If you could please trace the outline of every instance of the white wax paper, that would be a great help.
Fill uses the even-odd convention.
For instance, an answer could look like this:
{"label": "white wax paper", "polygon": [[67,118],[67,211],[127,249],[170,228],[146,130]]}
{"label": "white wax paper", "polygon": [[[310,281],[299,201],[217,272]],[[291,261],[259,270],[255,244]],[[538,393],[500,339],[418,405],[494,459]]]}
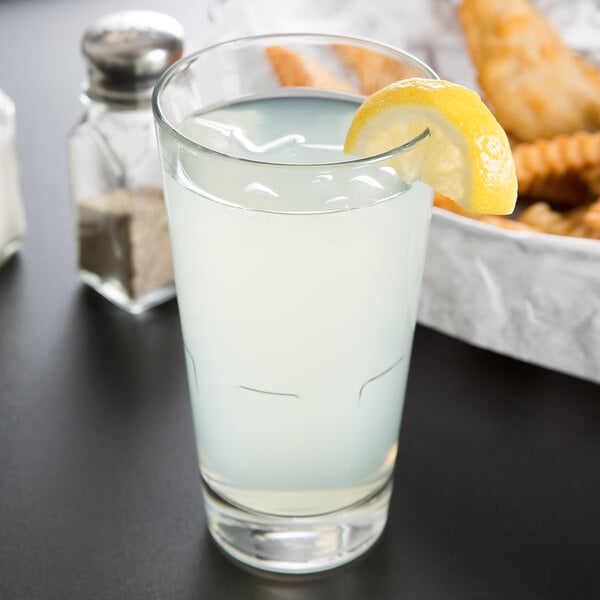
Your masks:
{"label": "white wax paper", "polygon": [[491,350],[600,383],[600,241],[525,232],[510,231],[462,217],[436,208],[433,215],[418,318],[421,323],[447,334]]}
{"label": "white wax paper", "polygon": [[441,25],[439,19],[433,18],[432,3],[440,0],[417,0],[413,2],[405,0],[233,0],[208,0],[207,6],[209,42],[247,35],[267,33],[309,32],[346,34],[372,38],[414,52],[424,59],[425,48],[430,46],[435,32],[439,34]]}

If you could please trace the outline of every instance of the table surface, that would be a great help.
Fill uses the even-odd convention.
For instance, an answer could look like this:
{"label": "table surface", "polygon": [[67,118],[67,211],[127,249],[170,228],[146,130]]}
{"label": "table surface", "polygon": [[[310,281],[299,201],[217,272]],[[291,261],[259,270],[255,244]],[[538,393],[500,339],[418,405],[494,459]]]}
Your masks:
{"label": "table surface", "polygon": [[[78,94],[84,71],[78,48],[81,32],[94,18],[122,7],[118,1],[27,1],[0,2],[0,86],[15,100],[18,109],[19,151],[29,230],[22,252],[0,270],[0,599],[188,599],[253,598],[270,600],[396,598],[427,599],[600,598],[600,387],[469,346],[423,327],[417,327],[389,522],[381,541],[364,557],[347,567],[318,577],[293,579],[258,576],[231,563],[209,540],[204,521],[176,303],[172,302],[137,318],[126,315],[81,285],[76,274],[65,151],[66,134],[81,114]],[[198,6],[182,1],[130,2],[129,5],[167,10],[185,24],[189,39],[201,34]]]}

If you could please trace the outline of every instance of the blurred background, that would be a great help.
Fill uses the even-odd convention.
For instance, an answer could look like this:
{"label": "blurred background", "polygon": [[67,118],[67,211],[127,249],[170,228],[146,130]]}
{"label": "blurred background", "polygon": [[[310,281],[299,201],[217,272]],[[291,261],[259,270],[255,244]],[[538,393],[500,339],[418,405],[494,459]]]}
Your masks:
{"label": "blurred background", "polygon": [[[597,386],[478,350],[422,327],[418,331],[400,473],[409,493],[397,496],[390,533],[379,548],[359,567],[307,588],[257,581],[222,559],[205,534],[196,479],[197,469],[175,302],[135,319],[85,291],[77,275],[66,147],[67,136],[83,114],[80,93],[87,74],[79,43],[86,28],[103,15],[126,9],[154,9],[175,17],[185,28],[185,54],[221,39],[273,30],[339,32],[372,37],[399,46],[432,64],[443,77],[473,86],[475,81],[454,16],[457,0],[103,0],[0,0],[0,86],[16,103],[18,151],[28,231],[19,255],[0,270],[0,420],[4,425],[0,439],[0,598],[264,598],[270,600],[365,597],[382,588],[380,598],[465,598],[599,598],[598,480],[600,415]],[[595,59],[600,42],[599,0],[537,0],[570,44]]]}

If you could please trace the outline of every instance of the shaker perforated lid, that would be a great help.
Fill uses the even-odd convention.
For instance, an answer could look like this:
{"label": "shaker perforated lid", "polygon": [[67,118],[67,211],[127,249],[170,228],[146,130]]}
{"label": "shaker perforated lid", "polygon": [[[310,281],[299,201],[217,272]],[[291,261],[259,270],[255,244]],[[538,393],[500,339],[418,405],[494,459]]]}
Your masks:
{"label": "shaker perforated lid", "polygon": [[86,92],[91,98],[107,101],[127,104],[140,102],[150,98],[154,86],[163,71],[181,57],[183,49],[183,28],[176,19],[156,11],[121,11],[105,16],[91,25],[84,34],[82,41],[82,51],[88,64],[89,82]]}

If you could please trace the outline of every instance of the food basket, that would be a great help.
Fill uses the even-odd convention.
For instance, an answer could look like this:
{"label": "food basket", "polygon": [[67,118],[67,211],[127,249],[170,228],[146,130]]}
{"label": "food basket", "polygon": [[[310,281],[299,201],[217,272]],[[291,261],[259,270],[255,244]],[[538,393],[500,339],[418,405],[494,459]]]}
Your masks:
{"label": "food basket", "polygon": [[[478,346],[575,376],[600,383],[600,240],[507,229],[480,222],[440,208],[434,208],[418,321],[425,325]],[[544,13],[566,44],[585,56],[590,63],[597,64],[600,23],[600,9],[597,2],[580,0],[568,3],[546,0],[531,3]],[[430,59],[441,76],[468,85],[475,85],[476,78],[455,12],[458,2],[432,2],[442,30],[433,44]]]}

